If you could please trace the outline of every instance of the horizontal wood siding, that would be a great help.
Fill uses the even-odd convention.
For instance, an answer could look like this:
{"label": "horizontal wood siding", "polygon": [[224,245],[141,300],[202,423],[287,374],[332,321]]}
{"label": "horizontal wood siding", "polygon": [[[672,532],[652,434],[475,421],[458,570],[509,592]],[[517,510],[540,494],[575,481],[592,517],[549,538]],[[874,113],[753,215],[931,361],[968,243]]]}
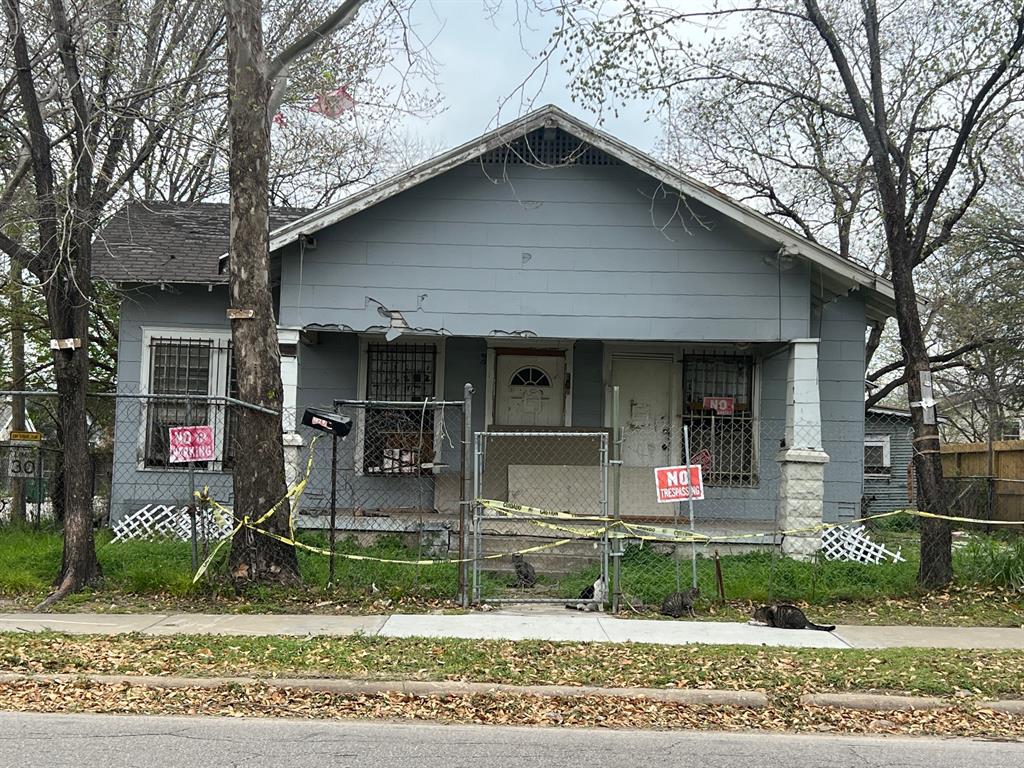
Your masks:
{"label": "horizontal wood siding", "polygon": [[[215,286],[211,292],[204,287],[182,285],[163,290],[156,288],[126,289],[120,307],[117,372],[117,392],[125,395],[138,394],[143,387],[148,372],[142,370],[143,328],[167,327],[181,329],[230,331],[226,315],[228,296],[226,286]],[[123,398],[116,404],[110,513],[111,523],[147,504],[189,505],[192,501],[192,487],[186,470],[139,469],[143,449],[142,436],[146,410],[142,400]],[[214,498],[221,500],[230,499],[232,477],[228,474],[195,470],[196,488],[208,485]]]}
{"label": "horizontal wood siding", "polygon": [[707,209],[663,195],[655,181],[627,167],[590,166],[543,169],[520,166],[503,169],[470,164],[402,193],[317,234],[316,249],[291,247],[283,253],[282,324],[334,326],[363,330],[386,324],[373,300],[403,312],[411,327],[477,336],[516,332],[554,338],[729,340],[774,340],[782,338],[807,336],[809,313],[809,276],[801,264],[780,273],[763,259],[776,249]]}
{"label": "horizontal wood siding", "polygon": [[824,517],[827,522],[859,517],[863,478],[864,400],[864,343],[866,323],[863,301],[858,294],[854,293],[824,305],[814,323],[819,339],[819,380],[821,407],[823,448],[830,457],[825,469]]}
{"label": "horizontal wood siding", "polygon": [[908,471],[912,461],[913,432],[909,416],[894,414],[871,412],[865,417],[865,436],[889,436],[890,452],[890,473],[888,478],[876,477],[864,477],[865,511],[869,514],[877,514],[907,508],[910,504],[908,497]]}

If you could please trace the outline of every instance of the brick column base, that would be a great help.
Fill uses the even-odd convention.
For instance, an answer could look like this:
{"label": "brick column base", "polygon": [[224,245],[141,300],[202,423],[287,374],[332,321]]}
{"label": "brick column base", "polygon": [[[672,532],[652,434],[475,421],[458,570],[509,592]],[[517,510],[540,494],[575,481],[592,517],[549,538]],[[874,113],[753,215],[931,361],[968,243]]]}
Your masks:
{"label": "brick column base", "polygon": [[[780,480],[778,492],[778,522],[782,531],[805,529],[820,525],[823,521],[824,469],[830,458],[823,450],[789,449],[781,451],[776,458],[780,468]],[[810,533],[784,535],[781,546],[783,554],[798,560],[811,560],[821,546],[821,531]]]}

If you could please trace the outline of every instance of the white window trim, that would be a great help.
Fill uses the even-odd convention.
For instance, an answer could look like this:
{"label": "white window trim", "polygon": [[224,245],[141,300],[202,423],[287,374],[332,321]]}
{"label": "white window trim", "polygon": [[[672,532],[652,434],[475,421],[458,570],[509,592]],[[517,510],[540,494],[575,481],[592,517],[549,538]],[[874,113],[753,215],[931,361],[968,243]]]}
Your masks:
{"label": "white window trim", "polygon": [[864,440],[864,447],[873,446],[881,446],[883,449],[883,466],[887,468],[888,472],[884,474],[876,473],[868,473],[866,461],[864,467],[864,475],[865,479],[872,479],[889,480],[892,476],[891,449],[891,435],[866,434]]}
{"label": "white window trim", "polygon": [[[375,334],[359,334],[358,341],[356,401],[365,401],[367,396],[368,347],[371,343],[422,344],[431,344],[435,345],[434,400],[442,400],[444,391],[445,345],[446,336],[401,336],[393,342],[387,342],[383,335]],[[355,415],[357,439],[354,448],[354,457],[355,475],[360,476],[364,475],[363,449],[365,436],[365,409],[360,409]],[[443,428],[443,420],[434,419],[434,457],[440,456],[442,450]],[[433,470],[434,475],[440,473],[440,468],[435,466]],[[386,477],[403,477],[400,473]]]}
{"label": "white window trim", "polygon": [[[193,327],[185,328],[170,326],[142,326],[142,348],[140,356],[139,383],[139,395],[150,395],[151,380],[150,351],[152,338],[162,338],[219,342],[227,342],[231,340],[231,331],[222,329],[205,329]],[[149,472],[174,472],[187,470],[189,465],[185,463],[160,467],[152,467],[146,466],[148,415],[146,411],[151,401],[142,396],[140,412],[144,415],[140,420],[138,431],[137,470]],[[225,432],[224,408],[214,409],[213,429],[217,442],[215,461],[219,466],[223,461],[223,440]],[[227,353],[219,352],[216,366],[223,366],[222,370],[225,383],[229,374]],[[220,396],[224,393],[213,391],[213,382],[216,377],[208,377],[207,396]],[[230,472],[222,468],[214,469],[206,468],[199,471],[221,473]],[[211,356],[211,372],[214,364]]]}

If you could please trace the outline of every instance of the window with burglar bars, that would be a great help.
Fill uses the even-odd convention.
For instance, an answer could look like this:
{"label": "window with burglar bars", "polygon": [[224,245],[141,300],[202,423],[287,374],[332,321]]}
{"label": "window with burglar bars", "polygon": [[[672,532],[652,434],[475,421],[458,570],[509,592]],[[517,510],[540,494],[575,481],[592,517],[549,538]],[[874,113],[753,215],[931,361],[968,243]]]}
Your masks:
{"label": "window with burglar bars", "polygon": [[363,440],[363,465],[365,473],[395,475],[428,473],[432,470],[434,449],[434,416],[432,408],[427,407],[426,401],[435,395],[436,347],[432,344],[389,344],[372,343],[367,345],[367,366],[366,399],[370,401],[386,401],[408,403],[425,403],[422,408],[411,405],[400,407],[367,407]]}
{"label": "window with burglar bars", "polygon": [[753,381],[754,363],[752,357],[739,355],[686,355],[684,359],[684,389],[683,422],[689,426],[691,462],[704,465],[705,484],[723,486],[753,486],[757,484],[753,403]]}
{"label": "window with burglar bars", "polygon": [[149,339],[148,350],[149,358],[148,393],[154,395],[189,395],[198,397],[177,399],[164,397],[151,399],[146,405],[146,429],[144,447],[144,466],[149,467],[177,467],[169,462],[169,429],[180,426],[211,425],[218,445],[216,466],[210,466],[211,462],[196,462],[193,466],[210,469],[229,468],[233,454],[234,409],[227,409],[224,402],[210,402],[207,398],[212,395],[233,395],[236,381],[231,360],[231,345],[228,339],[155,337]]}

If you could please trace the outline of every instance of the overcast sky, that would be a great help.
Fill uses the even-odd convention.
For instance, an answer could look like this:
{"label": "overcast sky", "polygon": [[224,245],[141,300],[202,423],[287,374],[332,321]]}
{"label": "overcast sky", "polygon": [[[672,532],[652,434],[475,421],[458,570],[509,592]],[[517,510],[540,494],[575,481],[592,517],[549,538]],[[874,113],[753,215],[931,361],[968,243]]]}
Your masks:
{"label": "overcast sky", "polygon": [[[483,3],[479,0],[431,0],[415,4],[412,18],[422,38],[429,40],[435,35],[431,48],[439,66],[441,90],[446,102],[446,112],[427,123],[411,125],[410,130],[420,133],[431,143],[451,147],[478,136],[494,126],[501,101],[515,95],[516,89],[536,66],[537,60],[531,57],[542,49],[552,29],[546,20],[534,17],[528,20],[529,27],[516,24],[516,0],[503,0],[497,19],[489,20]],[[644,151],[651,152],[658,137],[659,128],[655,120],[646,121],[644,104],[634,103],[621,110],[618,118],[606,113],[603,129]],[[555,61],[544,83],[538,74],[527,91],[531,96],[543,85],[534,105],[553,103],[592,123],[596,117],[571,101],[566,74]],[[516,98],[501,107],[501,122],[508,122],[526,111]]]}

